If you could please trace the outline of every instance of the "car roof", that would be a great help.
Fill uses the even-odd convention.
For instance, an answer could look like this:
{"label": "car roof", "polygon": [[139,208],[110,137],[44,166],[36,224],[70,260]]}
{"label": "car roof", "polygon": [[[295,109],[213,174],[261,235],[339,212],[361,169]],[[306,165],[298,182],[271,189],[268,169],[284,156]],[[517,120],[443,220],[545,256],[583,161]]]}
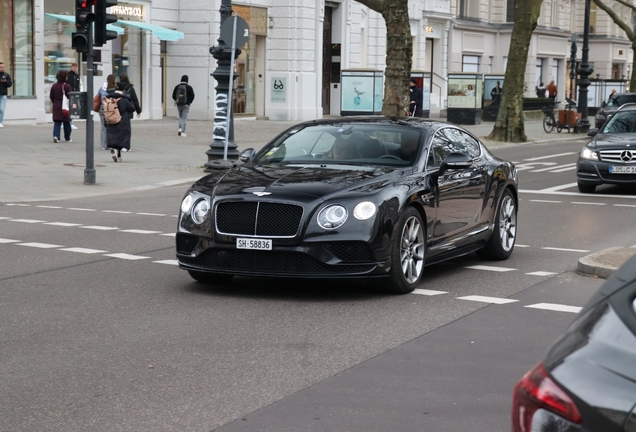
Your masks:
{"label": "car roof", "polygon": [[326,125],[347,123],[348,124],[354,123],[363,124],[391,125],[411,127],[421,129],[425,129],[430,132],[434,132],[442,127],[451,126],[466,130],[452,123],[436,120],[408,117],[369,116],[345,116],[345,117],[317,119],[300,123],[294,126]]}

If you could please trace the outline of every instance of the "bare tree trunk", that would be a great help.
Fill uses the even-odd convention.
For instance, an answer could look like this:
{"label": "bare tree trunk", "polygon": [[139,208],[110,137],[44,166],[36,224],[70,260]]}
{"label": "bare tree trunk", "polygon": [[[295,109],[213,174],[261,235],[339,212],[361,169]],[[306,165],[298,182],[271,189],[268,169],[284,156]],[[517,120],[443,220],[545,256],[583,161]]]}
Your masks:
{"label": "bare tree trunk", "polygon": [[536,27],[543,0],[515,0],[515,24],[512,32],[502,98],[495,125],[488,139],[496,141],[515,142],[522,142],[527,140],[523,118],[523,98],[525,78],[529,47],[533,32]]}
{"label": "bare tree trunk", "polygon": [[409,82],[411,69],[412,49],[412,41],[408,11],[408,0],[357,0],[362,4],[381,14],[385,21],[387,32],[386,43],[386,63],[382,114],[386,116],[404,116],[408,114],[409,99]]}

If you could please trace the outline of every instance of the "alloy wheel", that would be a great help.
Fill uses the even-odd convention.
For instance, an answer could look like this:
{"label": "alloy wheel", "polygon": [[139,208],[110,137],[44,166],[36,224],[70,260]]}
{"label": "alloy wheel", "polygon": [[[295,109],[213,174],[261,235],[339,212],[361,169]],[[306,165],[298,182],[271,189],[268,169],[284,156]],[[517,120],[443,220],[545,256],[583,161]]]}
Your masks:
{"label": "alloy wheel", "polygon": [[510,196],[506,195],[501,203],[499,215],[499,236],[503,250],[507,252],[511,250],[514,245],[516,237],[516,212],[514,199]]}
{"label": "alloy wheel", "polygon": [[400,255],[402,271],[406,280],[409,284],[415,283],[418,279],[422,271],[424,263],[424,234],[423,229],[417,217],[411,216],[404,225],[401,237],[401,251]]}

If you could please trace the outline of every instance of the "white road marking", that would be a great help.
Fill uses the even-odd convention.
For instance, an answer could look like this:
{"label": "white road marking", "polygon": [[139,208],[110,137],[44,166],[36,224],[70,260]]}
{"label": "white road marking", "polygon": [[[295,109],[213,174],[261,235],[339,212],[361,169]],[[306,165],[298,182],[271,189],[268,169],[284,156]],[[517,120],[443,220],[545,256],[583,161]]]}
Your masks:
{"label": "white road marking", "polygon": [[588,250],[570,249],[566,248],[546,247],[541,248],[545,250],[563,251],[568,252],[573,252],[584,253],[591,252]]}
{"label": "white road marking", "polygon": [[526,275],[543,276],[550,276],[558,274],[553,272],[539,271],[534,272],[526,273]]}
{"label": "white road marking", "polygon": [[464,268],[479,270],[482,270],[498,272],[505,272],[514,271],[517,269],[509,268],[499,267],[480,265],[476,265],[472,266],[468,266]]}
{"label": "white road marking", "polygon": [[552,158],[577,154],[577,152],[566,152],[568,153],[563,153],[538,157],[523,160],[526,162],[541,160]]}
{"label": "white road marking", "polygon": [[164,233],[159,235],[163,236],[167,236],[174,237],[176,236],[176,233]]}
{"label": "white road marking", "polygon": [[64,207],[54,206],[39,205],[35,207],[41,208],[54,209],[61,209]]}
{"label": "white road marking", "polygon": [[10,217],[0,217],[0,220],[5,220],[12,219]]}
{"label": "white road marking", "polygon": [[534,169],[539,165],[542,165],[550,167],[546,169],[550,169],[553,167],[558,164],[555,162],[538,162],[536,163],[526,163],[520,164],[516,166],[517,171],[529,170]]}
{"label": "white road marking", "polygon": [[559,173],[567,171],[576,169],[576,164],[573,165],[569,167],[560,169],[556,169],[552,171],[549,171],[555,173]]}
{"label": "white road marking", "polygon": [[19,240],[8,239],[0,238],[0,239],[0,244],[5,243],[17,243],[22,242]]}
{"label": "white road marking", "polygon": [[534,202],[549,203],[562,203],[562,201],[546,200],[532,200],[531,198],[530,202]]}
{"label": "white road marking", "polygon": [[47,249],[56,248],[61,248],[65,246],[61,245],[58,245],[42,243],[33,242],[30,242],[26,243],[18,243],[18,245],[22,246],[26,246],[30,247]]}
{"label": "white road marking", "polygon": [[456,299],[464,300],[482,302],[486,303],[499,304],[505,304],[517,302],[520,300],[500,298],[475,295],[470,295],[472,296],[458,297]]}
{"label": "white road marking", "polygon": [[131,188],[128,190],[135,191],[141,191],[153,189],[162,187],[171,186],[177,185],[185,183],[192,183],[198,180],[207,173],[202,173],[201,177],[182,179],[174,180],[148,185]]}
{"label": "white road marking", "polygon": [[618,207],[625,207],[636,208],[636,205],[622,204],[613,204],[613,206]]}
{"label": "white road marking", "polygon": [[605,203],[587,202],[571,202],[571,204],[588,205],[604,206],[607,204]]}
{"label": "white road marking", "polygon": [[552,195],[569,196],[586,197],[603,198],[626,199],[636,199],[636,195],[620,195],[600,194],[596,193],[592,194],[585,194],[578,192],[563,192],[559,190],[574,187],[578,184],[572,183],[570,184],[564,185],[546,189],[538,190],[527,190],[523,189],[519,190],[519,193],[539,194]]}
{"label": "white road marking", "polygon": [[118,230],[120,229],[116,227],[98,226],[80,226],[80,228],[97,230],[101,230],[105,231],[110,230]]}
{"label": "white road marking", "polygon": [[411,293],[416,294],[428,296],[432,296],[444,294],[446,294],[449,292],[442,291],[423,289],[416,289]]}
{"label": "white road marking", "polygon": [[157,261],[153,261],[153,263],[165,264],[170,265],[178,265],[178,261],[176,260],[161,260]]}
{"label": "white road marking", "polygon": [[164,217],[168,215],[165,214],[149,213],[140,212],[135,214],[139,215],[156,216],[160,216]]}
{"label": "white road marking", "polygon": [[74,247],[70,248],[64,248],[59,250],[65,251],[81,253],[87,254],[104,253],[108,251],[93,249],[81,248],[77,247]]}
{"label": "white road marking", "polygon": [[23,219],[10,219],[9,221],[15,222],[28,223],[34,224],[35,223],[41,223],[46,222],[41,220]]}
{"label": "white road marking", "polygon": [[529,248],[531,246],[527,245],[519,244],[515,244],[515,247],[525,248]]}
{"label": "white road marking", "polygon": [[124,214],[131,214],[133,213],[129,211],[125,211],[109,210],[101,210],[101,212],[111,213]]}
{"label": "white road marking", "polygon": [[[541,172],[550,171],[562,168],[566,168],[570,169],[570,167],[574,167],[577,164],[573,163],[571,164],[566,164],[558,166],[554,166],[531,171],[531,172],[536,173]],[[558,171],[553,171],[556,172]]]}
{"label": "white road marking", "polygon": [[573,187],[577,186],[577,185],[576,181],[575,183],[569,183],[564,185],[556,186],[549,188],[543,189],[542,191],[547,193],[550,192],[554,192]]}
{"label": "white road marking", "polygon": [[94,212],[98,211],[96,209],[78,208],[66,208],[69,210],[82,211],[90,212]]}
{"label": "white road marking", "polygon": [[115,253],[113,254],[107,254],[103,255],[105,256],[122,259],[127,260],[136,260],[149,259],[152,257],[134,255],[123,253]]}
{"label": "white road marking", "polygon": [[177,215],[171,215],[170,217],[176,218],[180,217]]}
{"label": "white road marking", "polygon": [[141,234],[158,234],[162,232],[160,231],[141,230],[137,229],[129,229],[125,230],[120,230],[120,232],[134,233]]}
{"label": "white road marking", "polygon": [[575,313],[579,313],[582,309],[582,307],[569,306],[565,305],[556,304],[548,303],[537,303],[539,304],[528,305],[523,307],[529,308],[540,309],[544,310],[557,311]]}
{"label": "white road marking", "polygon": [[68,227],[80,226],[83,224],[75,223],[57,222],[48,222],[43,224],[48,225],[59,226]]}
{"label": "white road marking", "polygon": [[4,205],[9,206],[16,206],[27,207],[32,206],[28,204],[14,203],[8,203]]}

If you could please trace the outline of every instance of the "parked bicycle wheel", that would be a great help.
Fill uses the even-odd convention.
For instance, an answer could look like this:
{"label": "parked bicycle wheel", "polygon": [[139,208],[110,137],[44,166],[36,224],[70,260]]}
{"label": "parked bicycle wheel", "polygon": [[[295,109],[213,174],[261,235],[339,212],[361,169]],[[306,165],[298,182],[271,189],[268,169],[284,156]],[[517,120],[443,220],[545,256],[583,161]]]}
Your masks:
{"label": "parked bicycle wheel", "polygon": [[546,115],[543,120],[543,127],[546,133],[551,133],[554,129],[554,122],[552,118],[550,116]]}
{"label": "parked bicycle wheel", "polygon": [[581,121],[582,120],[578,119],[574,127],[574,131],[577,135],[578,134],[582,132],[582,126]]}

